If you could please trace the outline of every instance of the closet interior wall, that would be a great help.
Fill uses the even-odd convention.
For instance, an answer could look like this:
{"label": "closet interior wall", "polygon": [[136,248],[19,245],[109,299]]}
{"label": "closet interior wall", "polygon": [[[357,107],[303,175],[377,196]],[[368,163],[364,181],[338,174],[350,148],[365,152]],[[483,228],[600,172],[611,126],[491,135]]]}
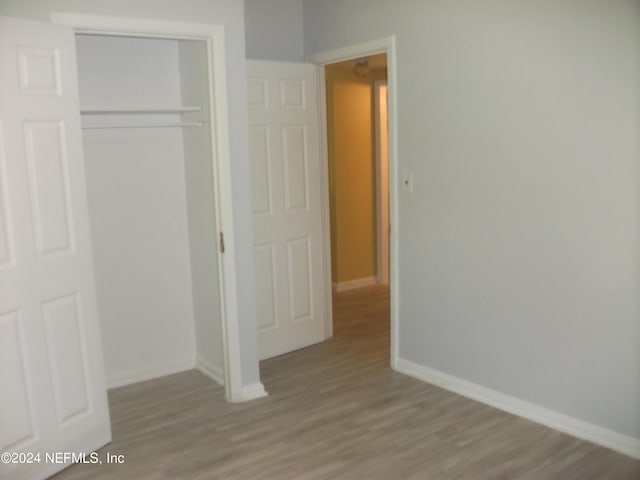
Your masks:
{"label": "closet interior wall", "polygon": [[209,81],[206,43],[202,41],[80,34],[76,38],[84,147],[95,272],[107,386],[113,387],[197,367],[219,382],[223,381],[223,364],[215,212],[209,106]]}

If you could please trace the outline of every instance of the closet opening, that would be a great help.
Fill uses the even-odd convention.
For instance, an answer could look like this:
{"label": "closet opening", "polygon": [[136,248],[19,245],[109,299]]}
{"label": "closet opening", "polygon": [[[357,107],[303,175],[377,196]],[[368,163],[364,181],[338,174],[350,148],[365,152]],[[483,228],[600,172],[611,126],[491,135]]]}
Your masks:
{"label": "closet opening", "polygon": [[[221,211],[215,158],[216,147],[209,46],[206,40],[77,32],[76,42],[84,156],[98,307],[107,389],[196,368],[220,384],[228,383],[225,329],[225,280],[222,255],[218,248],[218,238],[221,231]],[[227,399],[232,396],[227,386]]]}

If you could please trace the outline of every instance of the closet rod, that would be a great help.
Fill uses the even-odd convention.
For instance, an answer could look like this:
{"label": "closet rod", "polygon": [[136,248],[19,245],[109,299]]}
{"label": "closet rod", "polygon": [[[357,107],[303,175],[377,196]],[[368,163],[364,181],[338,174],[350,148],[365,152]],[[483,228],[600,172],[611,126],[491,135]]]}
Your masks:
{"label": "closet rod", "polygon": [[199,127],[203,126],[203,122],[168,122],[166,123],[125,123],[82,125],[81,129],[112,129],[145,128],[156,128],[179,127]]}
{"label": "closet rod", "polygon": [[202,107],[196,106],[181,106],[179,107],[170,107],[148,108],[89,108],[81,109],[80,112],[83,115],[112,115],[117,114],[121,115],[152,114],[160,114],[183,113],[198,112],[202,111]]}

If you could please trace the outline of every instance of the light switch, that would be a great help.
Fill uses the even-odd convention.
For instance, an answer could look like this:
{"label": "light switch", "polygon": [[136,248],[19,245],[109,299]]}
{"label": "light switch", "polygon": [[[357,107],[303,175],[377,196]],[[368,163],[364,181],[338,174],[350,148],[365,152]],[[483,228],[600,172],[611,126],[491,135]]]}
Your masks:
{"label": "light switch", "polygon": [[401,178],[401,183],[402,191],[408,193],[413,193],[413,176],[412,172],[411,172],[406,171],[402,173]]}

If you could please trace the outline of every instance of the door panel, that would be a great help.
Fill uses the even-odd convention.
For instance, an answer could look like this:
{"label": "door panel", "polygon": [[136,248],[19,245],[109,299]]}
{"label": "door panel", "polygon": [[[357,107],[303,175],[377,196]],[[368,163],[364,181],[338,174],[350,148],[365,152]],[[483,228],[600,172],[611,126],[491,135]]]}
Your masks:
{"label": "door panel", "polygon": [[311,276],[313,270],[311,264],[311,241],[309,237],[287,241],[289,275],[290,307],[290,322],[297,322],[311,320],[313,313],[313,294],[312,290],[313,284]]}
{"label": "door panel", "polygon": [[258,317],[258,327],[260,331],[278,327],[278,316],[276,308],[275,273],[276,272],[275,249],[273,244],[269,244],[254,247],[256,273],[257,301],[259,307],[260,313]]}
{"label": "door panel", "polygon": [[67,465],[45,462],[46,452],[91,452],[111,440],[97,312],[80,131],[74,36],[70,30],[43,23],[0,17],[0,203],[0,377],[3,393],[0,397],[0,451],[41,453],[41,462],[25,465],[0,463],[0,478],[44,478]]}
{"label": "door panel", "polygon": [[315,67],[311,65],[274,62],[248,61],[248,82],[250,149],[252,176],[252,205],[258,312],[259,346],[261,360],[323,341],[326,337],[323,295],[323,269],[321,224],[320,155],[318,139]]}
{"label": "door panel", "polygon": [[271,158],[270,132],[268,126],[250,126],[250,153],[252,173],[252,214],[257,215],[264,214],[269,215],[273,215],[272,206],[272,177],[271,173],[273,169]]}
{"label": "door panel", "polygon": [[23,125],[23,134],[25,141],[25,152],[28,171],[31,213],[35,234],[37,252],[39,256],[54,254],[73,253],[73,240],[72,227],[68,202],[68,159],[66,154],[64,122],[57,121],[25,121]]}
{"label": "door panel", "polygon": [[60,54],[59,50],[55,47],[40,48],[18,45],[16,49],[18,63],[19,85],[19,90],[22,95],[41,95],[54,97],[58,97],[62,94],[61,81]]}
{"label": "door panel", "polygon": [[0,362],[0,384],[13,387],[3,389],[3,407],[0,411],[0,420],[3,431],[3,448],[10,448],[17,443],[26,441],[34,436],[32,403],[28,388],[26,375],[27,369],[21,311],[14,311],[0,315],[0,350],[2,354],[2,362]]}
{"label": "door panel", "polygon": [[306,130],[306,126],[281,126],[282,135],[285,185],[285,209],[289,212],[297,210],[309,210],[308,201],[307,185],[309,183],[307,166],[308,160],[307,154],[308,150]]}
{"label": "door panel", "polygon": [[87,387],[88,382],[85,375],[86,357],[85,352],[86,346],[80,330],[81,315],[78,297],[78,293],[43,302],[42,306],[46,343],[58,422],[59,427],[73,419],[88,414],[89,410],[89,393]]}
{"label": "door panel", "polygon": [[8,195],[7,173],[4,134],[3,124],[0,119],[0,270],[4,268],[15,266],[15,262],[13,242],[12,221],[10,215],[10,207]]}

